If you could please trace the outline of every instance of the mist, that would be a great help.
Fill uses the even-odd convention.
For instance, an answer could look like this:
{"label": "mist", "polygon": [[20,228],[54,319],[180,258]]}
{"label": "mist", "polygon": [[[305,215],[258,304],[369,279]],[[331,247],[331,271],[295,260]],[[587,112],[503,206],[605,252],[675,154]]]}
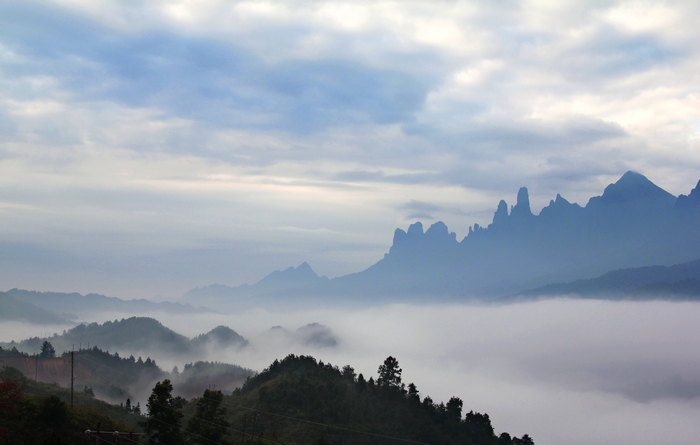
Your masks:
{"label": "mist", "polygon": [[[234,314],[156,315],[164,325],[190,338],[223,324],[230,327],[250,341],[248,348],[208,351],[207,360],[232,363],[259,371],[286,354],[308,354],[341,367],[348,363],[367,378],[376,375],[378,365],[390,354],[400,360],[404,383],[415,382],[423,397],[429,395],[436,401],[446,401],[452,396],[463,398],[465,409],[488,413],[497,432],[504,431],[517,435],[530,434],[538,445],[627,443],[646,444],[670,443],[695,444],[700,434],[697,418],[700,413],[700,330],[700,305],[694,303],[581,300],[561,298],[506,305],[391,305],[362,309],[324,309],[277,312],[258,309]],[[17,324],[4,323],[0,325],[0,340],[7,341],[29,331],[27,326],[17,331]],[[183,366],[181,360],[152,351],[148,352],[164,370]],[[124,314],[93,314],[92,320],[100,322],[124,316]],[[306,327],[311,322],[326,326]]]}

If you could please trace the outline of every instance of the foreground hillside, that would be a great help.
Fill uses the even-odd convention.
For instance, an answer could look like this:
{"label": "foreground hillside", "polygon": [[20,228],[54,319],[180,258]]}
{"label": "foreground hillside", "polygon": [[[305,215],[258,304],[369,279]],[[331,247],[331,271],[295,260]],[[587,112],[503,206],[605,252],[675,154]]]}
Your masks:
{"label": "foreground hillside", "polygon": [[92,444],[95,439],[84,431],[100,429],[107,431],[139,432],[141,417],[130,413],[118,406],[111,405],[99,400],[81,391],[74,394],[74,408],[70,409],[70,390],[54,385],[29,380],[14,368],[4,367],[0,372],[0,443],[9,445],[36,444]]}
{"label": "foreground hillside", "polygon": [[[534,445],[530,436],[512,437],[507,433],[496,434],[488,415],[470,411],[463,415],[463,402],[455,396],[446,403],[436,403],[429,397],[421,397],[415,385],[402,383],[399,362],[389,356],[379,368],[377,380],[357,375],[349,365],[340,369],[307,356],[290,355],[249,379],[229,396],[223,396],[222,392],[201,388],[197,397],[189,400],[175,396],[178,386],[187,382],[165,378],[156,383],[146,404],[139,410],[128,404],[110,405],[95,398],[91,390],[75,391],[75,409],[69,409],[70,391],[57,385],[31,381],[17,369],[6,367],[0,372],[0,443],[16,444],[35,443],[90,443],[84,432],[89,429],[116,430],[147,434],[156,443],[178,444],[189,443],[233,444],[241,442],[261,444],[386,444],[409,443],[440,445]],[[143,443],[139,437],[132,443]]]}
{"label": "foreground hillside", "polygon": [[[164,371],[150,358],[121,357],[117,352],[112,354],[95,347],[75,351],[73,359],[73,372],[75,385],[77,389],[89,388],[92,394],[100,399],[112,402],[124,402],[128,399],[135,400],[144,400],[156,382],[167,378],[174,382],[177,387],[176,395],[190,399],[202,393],[203,389],[213,385],[228,392],[240,387],[246,378],[253,375],[253,371],[236,365],[216,362],[199,361],[185,364],[181,372],[176,369],[171,372]],[[15,348],[7,350],[0,347],[0,362],[2,366],[15,368],[22,375],[38,381],[69,387],[71,372],[71,355],[68,351],[57,357],[55,353],[30,355],[19,351]]]}
{"label": "foreground hillside", "polygon": [[255,418],[255,435],[278,438],[289,443],[366,444],[424,443],[429,444],[463,444],[524,445],[533,443],[528,435],[513,439],[507,432],[496,435],[488,415],[470,411],[463,416],[463,402],[455,396],[446,403],[436,403],[428,396],[422,398],[413,384],[406,386],[401,382],[401,370],[391,356],[380,368],[380,375],[376,382],[355,374],[352,367],[347,366],[342,369],[317,361],[312,357],[290,355],[281,361],[277,361],[258,375],[248,380],[242,388],[223,400],[229,412],[228,420],[234,430],[240,431],[247,425],[250,434],[251,423]]}

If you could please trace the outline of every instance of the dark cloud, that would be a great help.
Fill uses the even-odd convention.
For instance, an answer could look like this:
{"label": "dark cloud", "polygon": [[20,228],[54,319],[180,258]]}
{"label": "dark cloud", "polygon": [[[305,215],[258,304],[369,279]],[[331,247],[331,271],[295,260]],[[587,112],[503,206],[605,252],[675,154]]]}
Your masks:
{"label": "dark cloud", "polygon": [[452,207],[444,206],[417,200],[412,200],[398,206],[399,210],[409,212],[405,219],[418,219],[422,218],[429,219],[437,219],[433,215],[437,213],[457,215],[466,215],[468,213],[460,209]]}
{"label": "dark cloud", "polygon": [[139,33],[122,33],[99,26],[85,18],[62,9],[23,4],[4,4],[0,10],[0,42],[22,58],[4,65],[5,75],[13,77],[48,75],[56,78],[62,87],[80,101],[111,101],[133,107],[154,106],[171,115],[202,121],[213,127],[280,129],[295,133],[315,132],[330,126],[367,123],[384,124],[410,121],[423,103],[432,80],[424,75],[389,69],[377,69],[346,59],[293,60],[272,63],[249,51],[230,43],[158,31]]}
{"label": "dark cloud", "polygon": [[626,34],[609,25],[603,25],[587,40],[563,56],[562,66],[570,79],[584,82],[594,80],[608,82],[614,78],[647,71],[673,62],[686,55],[684,50],[678,47],[674,47],[661,39],[659,35],[647,34]]}

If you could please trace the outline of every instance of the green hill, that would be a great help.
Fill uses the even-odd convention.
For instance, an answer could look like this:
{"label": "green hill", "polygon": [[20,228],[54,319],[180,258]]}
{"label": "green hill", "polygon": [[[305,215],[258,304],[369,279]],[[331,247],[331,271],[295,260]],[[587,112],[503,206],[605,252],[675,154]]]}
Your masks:
{"label": "green hill", "polygon": [[239,349],[247,346],[249,342],[227,326],[219,326],[209,332],[190,339],[172,330],[153,318],[145,317],[131,317],[126,319],[78,325],[62,333],[47,337],[32,337],[18,342],[0,343],[0,346],[9,349],[16,346],[19,350],[31,353],[37,352],[44,341],[49,340],[57,351],[67,351],[95,346],[105,350],[117,350],[126,354],[156,354],[188,359],[197,359],[205,356],[208,349],[215,348],[219,350],[227,348]]}
{"label": "green hill", "polygon": [[[446,403],[435,404],[430,397],[421,398],[413,383],[406,387],[400,382],[400,368],[397,381],[389,378],[365,381],[362,375],[356,376],[353,369],[347,366],[342,369],[316,361],[313,357],[291,355],[280,361],[276,361],[261,373],[248,380],[243,387],[223,399],[233,431],[242,431],[245,425],[251,435],[253,417],[256,424],[254,434],[294,444],[324,443],[329,444],[379,444],[420,443],[438,445],[462,444],[525,445],[533,443],[527,434],[521,438],[512,438],[507,432],[496,436],[488,415],[472,412],[462,415],[462,401],[455,396]],[[193,410],[191,402],[186,409]]]}
{"label": "green hill", "polygon": [[7,444],[94,444],[94,438],[84,432],[89,429],[94,430],[100,428],[105,431],[139,432],[140,428],[138,424],[142,417],[129,413],[118,406],[110,405],[78,390],[74,395],[74,409],[70,409],[70,391],[57,385],[37,382],[28,379],[19,371],[13,368],[5,367],[0,370],[0,443]]}

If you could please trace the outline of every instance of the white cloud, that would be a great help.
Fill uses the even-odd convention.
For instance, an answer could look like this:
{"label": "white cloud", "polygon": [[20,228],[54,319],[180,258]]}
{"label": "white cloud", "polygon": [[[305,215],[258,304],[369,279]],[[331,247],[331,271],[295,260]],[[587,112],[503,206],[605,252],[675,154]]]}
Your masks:
{"label": "white cloud", "polygon": [[[621,302],[559,299],[499,306],[455,305],[395,305],[366,308],[320,308],[278,312],[257,309],[233,314],[160,315],[161,323],[191,338],[222,324],[231,327],[251,342],[251,348],[239,351],[217,351],[208,359],[233,363],[259,370],[290,353],[307,354],[340,367],[348,363],[367,378],[376,376],[377,368],[389,354],[399,359],[404,383],[414,382],[423,396],[429,395],[438,403],[456,395],[464,400],[464,409],[488,413],[496,430],[518,435],[529,433],[538,445],[633,443],[643,445],[668,442],[680,445],[695,444],[700,430],[696,419],[700,410],[700,360],[695,352],[700,346],[700,329],[697,323],[700,307],[697,303],[645,302]],[[333,348],[278,341],[266,331],[273,326],[282,326],[291,331],[314,321],[329,326],[339,343]],[[26,327],[0,323],[0,340],[8,340],[19,332],[29,332]],[[165,369],[184,364],[168,357],[150,354]],[[126,316],[122,314],[96,314],[92,319],[100,322]]]}

